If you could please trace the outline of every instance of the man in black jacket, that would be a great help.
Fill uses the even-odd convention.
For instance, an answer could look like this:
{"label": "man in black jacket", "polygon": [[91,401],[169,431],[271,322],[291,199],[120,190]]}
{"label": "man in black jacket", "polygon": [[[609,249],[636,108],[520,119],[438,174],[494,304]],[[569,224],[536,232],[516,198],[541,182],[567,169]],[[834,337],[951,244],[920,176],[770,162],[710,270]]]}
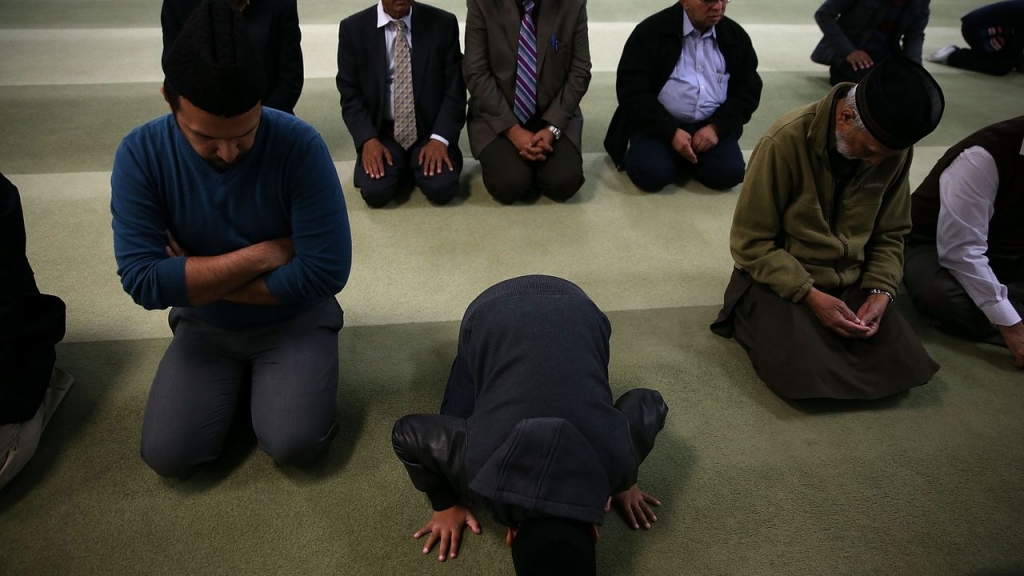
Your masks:
{"label": "man in black jacket", "polygon": [[[297,10],[297,0],[225,0],[235,9],[241,12],[246,22],[246,30],[252,43],[255,56],[264,69],[267,91],[262,100],[264,106],[294,114],[294,109],[302,90],[304,79],[303,58],[301,48],[301,35]],[[167,55],[186,22],[200,4],[202,0],[164,0],[161,12],[161,22],[163,34],[163,58]]]}
{"label": "man in black jacket", "polygon": [[648,528],[656,518],[650,506],[660,503],[637,487],[637,469],[652,448],[669,410],[658,391],[634,388],[613,404],[608,379],[610,325],[607,318],[577,285],[551,276],[526,276],[503,281],[485,291],[469,306],[462,322],[458,348],[439,415],[411,415],[398,420],[393,431],[393,446],[417,489],[427,494],[435,511],[430,522],[414,534],[415,538],[431,533],[423,550],[425,554],[440,540],[439,560],[456,557],[464,525],[479,533],[479,525],[467,505],[473,500],[481,500],[490,508],[497,522],[504,524],[518,574],[534,573],[544,563],[575,567],[568,574],[594,574],[594,538],[612,501],[632,528]]}
{"label": "man in black jacket", "polygon": [[930,15],[930,0],[826,0],[815,12],[814,17],[824,36],[811,54],[811,61],[830,66],[830,82],[834,85],[840,82],[860,82],[875,65],[890,55],[900,54],[920,64],[925,31]]}
{"label": "man in black jacket", "polygon": [[603,144],[617,167],[624,169],[635,185],[646,191],[657,191],[677,180],[681,174],[693,173],[701,184],[713,189],[729,189],[742,181],[745,167],[738,141],[744,127],[759,104],[762,82],[757,72],[757,57],[749,37],[742,27],[724,15],[727,0],[680,0],[678,4],[653,15],[639,24],[626,42],[617,71],[616,89],[619,106],[612,119]]}
{"label": "man in black jacket", "polygon": [[449,12],[410,0],[382,0],[377,4],[342,20],[339,31],[337,87],[341,97],[342,117],[353,138],[357,153],[354,181],[368,205],[377,208],[385,205],[414,182],[432,203],[444,205],[457,195],[463,159],[459,146],[459,136],[466,119],[466,90],[461,71],[462,56],[456,17]]}
{"label": "man in black jacket", "polygon": [[26,254],[26,234],[18,189],[0,173],[0,490],[24,467],[34,454],[44,428],[73,382],[70,376],[55,367],[55,345],[63,339],[65,331],[65,305],[58,297],[39,293]]}

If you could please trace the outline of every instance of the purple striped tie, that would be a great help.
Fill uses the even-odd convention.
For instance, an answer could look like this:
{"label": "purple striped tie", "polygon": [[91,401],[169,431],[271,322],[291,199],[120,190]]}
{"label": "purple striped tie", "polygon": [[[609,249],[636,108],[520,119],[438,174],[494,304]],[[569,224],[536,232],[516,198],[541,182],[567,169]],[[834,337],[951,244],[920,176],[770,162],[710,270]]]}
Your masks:
{"label": "purple striped tie", "polygon": [[525,0],[523,3],[524,13],[521,24],[518,48],[518,65],[514,105],[514,113],[522,123],[526,123],[534,116],[536,109],[537,65],[536,31],[532,16],[535,5],[532,0]]}

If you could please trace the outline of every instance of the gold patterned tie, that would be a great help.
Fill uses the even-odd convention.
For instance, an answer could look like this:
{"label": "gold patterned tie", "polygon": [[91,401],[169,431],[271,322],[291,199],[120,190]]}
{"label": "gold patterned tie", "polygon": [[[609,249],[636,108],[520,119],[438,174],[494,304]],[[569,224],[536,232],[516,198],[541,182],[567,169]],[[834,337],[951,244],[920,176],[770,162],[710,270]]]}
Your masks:
{"label": "gold patterned tie", "polygon": [[394,136],[397,143],[403,148],[408,149],[417,141],[417,133],[413,94],[410,51],[403,20],[396,20],[395,24],[397,28],[393,46],[394,58],[394,77],[393,88],[394,110]]}

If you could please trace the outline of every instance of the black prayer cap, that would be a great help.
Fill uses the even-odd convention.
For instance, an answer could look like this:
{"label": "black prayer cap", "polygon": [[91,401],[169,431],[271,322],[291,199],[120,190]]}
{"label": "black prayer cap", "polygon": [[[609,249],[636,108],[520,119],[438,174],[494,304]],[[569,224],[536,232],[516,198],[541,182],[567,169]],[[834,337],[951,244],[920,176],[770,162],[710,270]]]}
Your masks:
{"label": "black prayer cap", "polygon": [[253,108],[262,98],[265,92],[264,72],[256,60],[243,16],[231,7],[226,0],[204,0],[186,22],[163,62],[164,77],[173,91],[183,96],[203,111],[223,117],[237,116]]}
{"label": "black prayer cap", "polygon": [[512,545],[513,562],[517,576],[594,576],[596,572],[595,543],[593,538],[591,525],[575,521],[556,518],[538,518],[522,523]]}
{"label": "black prayer cap", "polygon": [[937,127],[944,109],[944,98],[940,87],[931,75],[919,64],[901,55],[891,55],[876,65],[858,85],[856,99],[859,114],[869,133],[884,146],[894,150],[900,150],[908,148],[929,134]]}

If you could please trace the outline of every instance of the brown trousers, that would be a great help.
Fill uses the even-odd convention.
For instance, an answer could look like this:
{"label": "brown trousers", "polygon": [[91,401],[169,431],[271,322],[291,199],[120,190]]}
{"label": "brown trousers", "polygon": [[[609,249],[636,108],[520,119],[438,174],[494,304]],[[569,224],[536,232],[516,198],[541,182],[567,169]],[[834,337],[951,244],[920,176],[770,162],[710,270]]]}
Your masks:
{"label": "brown trousers", "polygon": [[[809,307],[781,298],[766,286],[755,282],[745,271],[735,270],[725,294],[725,304],[711,330],[721,336],[734,338],[746,351],[755,371],[774,393],[785,399],[879,399],[927,383],[940,367],[930,357],[911,327],[893,306],[888,307],[876,334],[868,339],[845,338],[824,327]],[[831,293],[845,302],[855,312],[866,299],[866,292],[857,286]]]}

